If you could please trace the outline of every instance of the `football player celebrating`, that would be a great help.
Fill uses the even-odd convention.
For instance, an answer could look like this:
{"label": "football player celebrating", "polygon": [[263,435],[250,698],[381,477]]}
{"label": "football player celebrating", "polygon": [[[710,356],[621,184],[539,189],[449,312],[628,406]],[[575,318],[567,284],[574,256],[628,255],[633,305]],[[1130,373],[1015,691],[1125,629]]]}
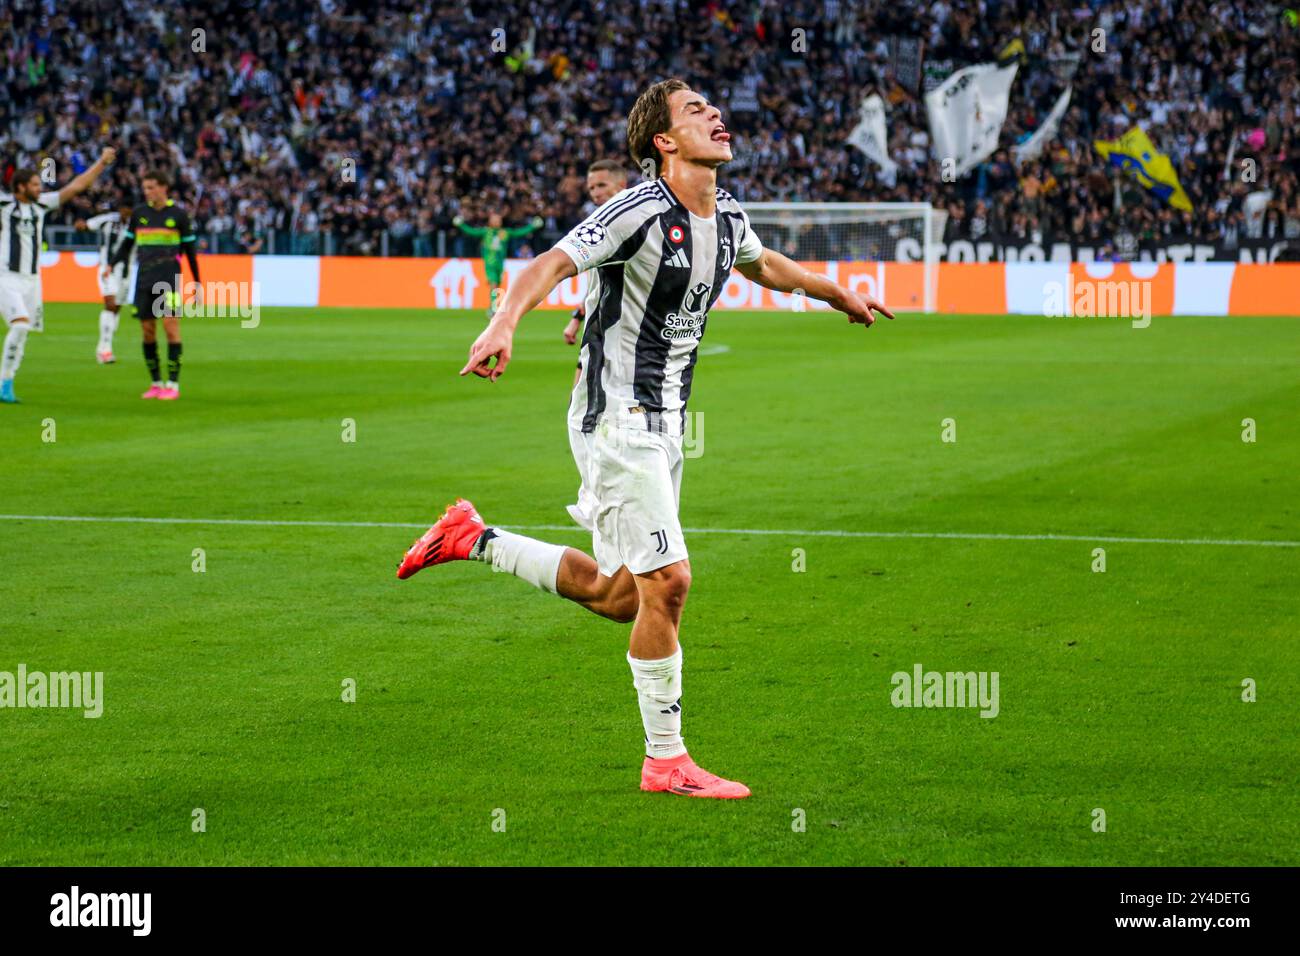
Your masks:
{"label": "football player celebrating", "polygon": [[16,169],[12,182],[13,195],[0,194],[0,313],[8,327],[0,357],[0,403],[17,404],[13,382],[22,360],[29,331],[43,331],[43,313],[40,274],[40,254],[43,244],[43,227],[46,214],[89,188],[116,157],[116,151],[111,147],[104,149],[94,164],[58,191],[42,191],[40,176],[34,168]]}
{"label": "football player celebrating", "polygon": [[578,464],[594,497],[593,555],[486,525],[469,500],[458,499],[408,551],[397,572],[400,579],[449,560],[479,560],[615,621],[632,623],[628,656],[646,740],[640,789],[709,798],[742,798],[751,792],[745,785],[705,771],[690,758],[682,738],[682,661],[678,628],[691,583],[690,563],[678,515],[685,413],[707,318],[733,266],[753,282],[784,293],[799,289],[846,314],[849,322],[871,327],[878,312],[893,317],[880,303],[841,287],[762,245],[737,200],[716,185],[717,168],[732,159],[731,141],[718,109],[679,79],[656,83],[640,95],[628,116],[628,146],[635,163],[651,159],[657,178],[618,194],[518,274],[489,325],[473,344],[462,372],[498,382],[510,366],[516,325],[561,281],[585,270],[594,276],[586,300],[589,319],[582,344],[583,376],[573,392],[569,414],[584,436],[585,458]]}

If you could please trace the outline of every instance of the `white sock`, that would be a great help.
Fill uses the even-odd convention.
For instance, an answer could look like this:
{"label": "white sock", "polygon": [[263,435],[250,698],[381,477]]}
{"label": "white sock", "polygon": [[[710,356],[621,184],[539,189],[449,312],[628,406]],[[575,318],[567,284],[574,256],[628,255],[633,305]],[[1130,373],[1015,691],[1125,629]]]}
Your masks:
{"label": "white sock", "polygon": [[681,734],[681,683],[682,655],[680,645],[672,656],[657,660],[635,659],[629,652],[628,659],[634,678],[646,739],[646,755],[653,758],[671,758],[687,752]]}
{"label": "white sock", "polygon": [[494,571],[511,573],[534,586],[551,593],[558,593],[557,584],[558,570],[566,547],[551,544],[496,528],[489,528],[470,557],[491,563]]}
{"label": "white sock", "polygon": [[102,309],[99,316],[100,336],[97,351],[102,352],[112,351],[113,338],[118,325],[118,314],[107,309]]}
{"label": "white sock", "polygon": [[9,329],[4,340],[3,351],[0,355],[0,380],[13,380],[21,363],[29,330],[27,323],[14,323]]}

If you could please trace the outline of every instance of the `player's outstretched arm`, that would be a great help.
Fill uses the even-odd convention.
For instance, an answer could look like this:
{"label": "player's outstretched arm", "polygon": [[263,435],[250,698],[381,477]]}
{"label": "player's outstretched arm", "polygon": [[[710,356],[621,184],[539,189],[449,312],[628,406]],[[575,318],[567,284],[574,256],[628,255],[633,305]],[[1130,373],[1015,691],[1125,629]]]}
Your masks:
{"label": "player's outstretched arm", "polygon": [[735,268],[748,279],[772,290],[787,293],[799,290],[809,297],[822,300],[847,315],[849,323],[859,323],[869,328],[876,320],[875,311],[891,319],[895,316],[878,301],[843,288],[823,276],[816,275],[782,254],[765,248],[757,260],[746,263],[738,263]]}
{"label": "player's outstretched arm", "polygon": [[507,230],[509,237],[514,238],[527,236],[541,228],[544,224],[544,220],[540,217],[534,217],[528,224]]}
{"label": "player's outstretched arm", "polygon": [[[504,299],[484,331],[471,346],[468,361],[459,374],[463,376],[471,372],[494,382],[503,374],[511,358],[513,332],[524,314],[536,307],[562,280],[577,274],[576,266],[566,253],[558,249],[551,249],[532,260],[510,283]],[[495,358],[495,365],[488,364]]]}
{"label": "player's outstretched arm", "polygon": [[83,192],[93,184],[105,168],[114,162],[116,155],[116,150],[112,147],[106,147],[93,165],[72,180],[68,184],[58,191],[60,205]]}
{"label": "player's outstretched arm", "polygon": [[486,227],[477,227],[468,225],[461,216],[456,216],[453,220],[453,225],[466,235],[477,238],[481,238],[487,234],[488,230]]}

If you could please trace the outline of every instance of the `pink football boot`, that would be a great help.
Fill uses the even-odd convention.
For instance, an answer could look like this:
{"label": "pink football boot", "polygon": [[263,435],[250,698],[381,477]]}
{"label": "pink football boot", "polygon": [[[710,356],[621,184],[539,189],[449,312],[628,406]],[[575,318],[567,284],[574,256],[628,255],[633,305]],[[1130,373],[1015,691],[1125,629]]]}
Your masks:
{"label": "pink football boot", "polygon": [[667,792],[696,797],[728,799],[744,798],[751,795],[749,788],[741,783],[724,779],[702,769],[690,758],[689,754],[684,753],[672,758],[645,758],[642,769],[641,790],[651,792]]}

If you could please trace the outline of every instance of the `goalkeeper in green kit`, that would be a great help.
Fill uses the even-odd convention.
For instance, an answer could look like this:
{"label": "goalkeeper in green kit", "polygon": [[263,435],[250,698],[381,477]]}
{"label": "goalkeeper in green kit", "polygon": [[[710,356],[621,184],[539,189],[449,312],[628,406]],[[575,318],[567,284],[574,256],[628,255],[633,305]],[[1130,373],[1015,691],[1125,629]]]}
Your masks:
{"label": "goalkeeper in green kit", "polygon": [[528,225],[511,229],[503,228],[503,217],[498,211],[489,214],[487,227],[476,227],[467,225],[462,216],[456,216],[453,221],[454,225],[467,235],[481,239],[480,252],[491,293],[490,305],[488,311],[489,318],[494,314],[501,290],[501,283],[509,240],[530,235],[543,225],[543,219],[535,216]]}

